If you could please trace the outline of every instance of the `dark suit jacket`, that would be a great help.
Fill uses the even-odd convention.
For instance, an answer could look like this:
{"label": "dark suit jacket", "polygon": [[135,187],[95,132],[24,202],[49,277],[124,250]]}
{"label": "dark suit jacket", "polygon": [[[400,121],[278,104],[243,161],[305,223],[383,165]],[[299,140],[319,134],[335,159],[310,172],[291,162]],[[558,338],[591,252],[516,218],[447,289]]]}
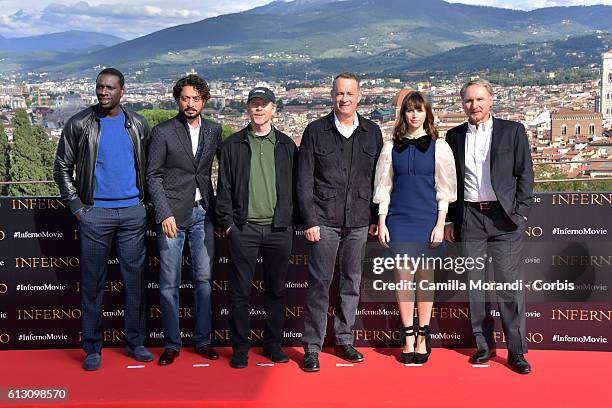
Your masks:
{"label": "dark suit jacket", "polygon": [[[492,186],[498,200],[509,219],[518,226],[525,223],[525,219],[528,215],[533,199],[532,195],[534,175],[529,143],[524,127],[516,122],[493,118],[493,125],[491,145],[491,178]],[[454,154],[457,178],[457,201],[450,204],[446,220],[454,223],[455,238],[461,239],[461,228],[463,221],[464,207],[465,151],[465,143],[468,127],[467,122],[452,129],[447,132],[446,139]]]}
{"label": "dark suit jacket", "polygon": [[158,224],[170,216],[174,216],[178,227],[185,228],[189,225],[195,198],[196,187],[200,189],[202,196],[201,204],[210,215],[214,214],[214,195],[211,179],[211,170],[214,157],[218,152],[221,142],[221,125],[204,119],[201,120],[200,136],[196,158],[192,152],[191,140],[184,117],[180,114],[173,118],[159,124],[153,128],[148,151],[148,158],[146,178],[148,192],[155,207],[155,219]]}
{"label": "dark suit jacket", "polygon": [[375,123],[358,115],[359,125],[352,135],[354,139],[351,165],[350,169],[344,169],[344,155],[341,136],[335,125],[333,112],[309,124],[303,134],[299,151],[297,192],[300,210],[305,229],[322,225],[333,227],[361,227],[376,223],[378,206],[372,202],[374,176],[376,164],[383,142],[381,130]]}

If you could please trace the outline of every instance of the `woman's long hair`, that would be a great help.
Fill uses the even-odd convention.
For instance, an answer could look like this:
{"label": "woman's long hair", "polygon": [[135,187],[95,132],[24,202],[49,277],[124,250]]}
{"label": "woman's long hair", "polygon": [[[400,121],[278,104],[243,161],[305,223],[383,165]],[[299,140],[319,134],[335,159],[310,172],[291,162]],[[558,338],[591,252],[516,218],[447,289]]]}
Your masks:
{"label": "woman's long hair", "polygon": [[408,133],[409,126],[406,117],[406,111],[413,109],[421,110],[424,108],[426,114],[426,118],[423,125],[425,132],[435,140],[438,136],[438,132],[434,124],[434,116],[430,102],[421,92],[413,91],[408,93],[403,100],[393,132],[393,139],[399,139]]}

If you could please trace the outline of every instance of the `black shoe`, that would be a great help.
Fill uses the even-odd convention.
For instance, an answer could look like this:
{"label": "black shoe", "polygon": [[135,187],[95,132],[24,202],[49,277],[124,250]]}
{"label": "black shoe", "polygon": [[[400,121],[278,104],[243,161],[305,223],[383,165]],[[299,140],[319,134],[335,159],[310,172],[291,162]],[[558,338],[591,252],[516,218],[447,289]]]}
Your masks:
{"label": "black shoe", "polygon": [[195,353],[207,359],[214,360],[220,359],[219,358],[219,353],[215,350],[209,345],[203,345],[205,346],[195,347],[195,350],[194,348]]}
{"label": "black shoe", "polygon": [[230,366],[237,369],[244,368],[248,367],[248,352],[244,351],[234,351],[234,353],[230,361]]}
{"label": "black shoe", "polygon": [[516,354],[508,353],[508,364],[511,369],[516,372],[520,374],[529,374],[531,371],[531,367],[529,363],[525,359],[523,354]]}
{"label": "black shoe", "polygon": [[318,357],[318,353],[316,352],[306,352],[304,355],[303,365],[302,367],[303,371],[310,372],[316,372],[320,370],[320,367]]}
{"label": "black shoe", "polygon": [[482,350],[481,348],[481,350],[477,350],[471,357],[469,361],[470,361],[471,364],[483,364],[487,362],[492,358],[496,356],[496,350],[494,349],[487,350],[487,349]]}
{"label": "black shoe", "polygon": [[351,345],[347,344],[348,345],[336,345],[334,348],[334,353],[339,357],[345,360],[353,363],[360,362],[364,361],[364,356],[359,352]]}
{"label": "black shoe", "polygon": [[158,364],[161,365],[168,365],[173,363],[176,357],[178,357],[180,353],[178,350],[173,349],[169,348],[165,348],[159,359]]}
{"label": "black shoe", "polygon": [[[428,324],[424,326],[419,326],[417,335],[425,338],[426,353],[421,353],[415,352],[414,357],[414,364],[425,364],[428,360],[431,353],[431,338]],[[416,349],[416,343],[415,346]]]}
{"label": "black shoe", "polygon": [[285,363],[289,362],[289,358],[288,357],[279,346],[268,349],[264,348],[263,351],[262,355],[268,358],[275,363]]}
{"label": "black shoe", "polygon": [[[416,339],[414,330],[413,326],[405,327],[407,326],[400,325],[400,329],[399,331],[401,344],[403,349],[409,342],[413,345],[413,350],[416,343]],[[404,364],[409,364],[413,363],[415,352],[414,351],[410,352],[406,352],[402,351],[400,357],[400,361]]]}

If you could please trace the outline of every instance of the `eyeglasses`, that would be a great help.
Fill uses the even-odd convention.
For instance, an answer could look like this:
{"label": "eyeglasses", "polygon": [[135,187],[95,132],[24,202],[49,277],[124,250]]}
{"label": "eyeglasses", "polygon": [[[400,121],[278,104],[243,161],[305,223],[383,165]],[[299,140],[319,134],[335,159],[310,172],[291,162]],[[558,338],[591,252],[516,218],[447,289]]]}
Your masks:
{"label": "eyeglasses", "polygon": [[190,101],[193,101],[194,103],[198,103],[203,101],[203,98],[199,96],[193,97],[181,96],[180,99],[180,101],[186,103]]}

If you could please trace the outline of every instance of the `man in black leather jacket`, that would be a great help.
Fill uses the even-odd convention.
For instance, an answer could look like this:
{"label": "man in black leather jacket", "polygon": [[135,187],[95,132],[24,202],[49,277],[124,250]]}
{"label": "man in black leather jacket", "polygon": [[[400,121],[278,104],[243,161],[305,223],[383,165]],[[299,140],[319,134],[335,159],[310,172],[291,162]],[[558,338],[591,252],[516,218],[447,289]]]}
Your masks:
{"label": "man in black leather jacket", "polygon": [[143,347],[145,335],[145,311],[143,297],[144,287],[143,276],[145,253],[146,211],[143,203],[145,187],[146,146],[149,135],[149,126],[144,118],[122,107],[119,102],[124,93],[124,76],[115,68],[107,68],[100,72],[96,80],[96,93],[99,103],[78,113],[68,120],[63,130],[54,162],[54,179],[58,185],[63,199],[67,201],[79,224],[82,316],[83,347],[87,355],[82,367],[89,371],[98,370],[101,361],[102,335],[101,327],[102,315],[102,305],[109,253],[114,239],[125,291],[125,322],[126,354],[140,361],[152,361],[154,356]]}

